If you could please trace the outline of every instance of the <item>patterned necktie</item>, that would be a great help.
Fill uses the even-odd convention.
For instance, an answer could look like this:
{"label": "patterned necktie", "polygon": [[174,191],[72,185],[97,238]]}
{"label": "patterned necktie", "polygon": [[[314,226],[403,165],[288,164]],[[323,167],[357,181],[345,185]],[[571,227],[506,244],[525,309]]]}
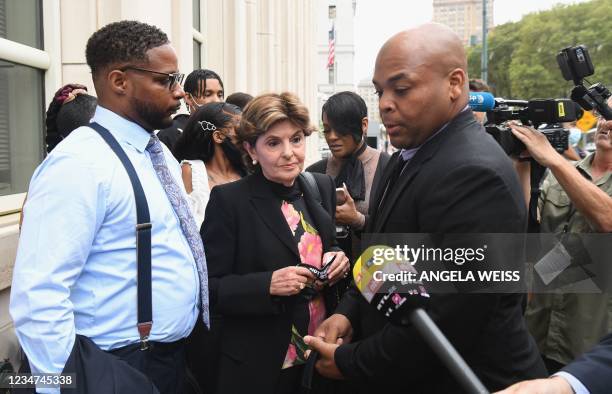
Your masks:
{"label": "patterned necktie", "polygon": [[178,216],[181,228],[187,240],[194,257],[200,281],[201,301],[201,306],[203,321],[209,328],[209,305],[208,278],[206,262],[202,240],[193,217],[188,203],[181,190],[170,173],[165,160],[161,144],[157,136],[153,134],[146,148],[149,153],[153,166],[177,216]]}

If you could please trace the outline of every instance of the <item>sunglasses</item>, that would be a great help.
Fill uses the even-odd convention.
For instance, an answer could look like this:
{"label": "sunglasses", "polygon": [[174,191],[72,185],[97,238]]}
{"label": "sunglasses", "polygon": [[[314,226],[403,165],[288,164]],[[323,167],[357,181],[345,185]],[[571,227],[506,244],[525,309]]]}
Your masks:
{"label": "sunglasses", "polygon": [[170,90],[172,91],[177,83],[180,85],[184,78],[185,74],[181,73],[167,73],[156,71],[146,69],[133,66],[127,66],[120,69],[122,71],[130,70],[137,71],[152,73],[153,74],[164,75],[168,78],[166,82],[168,85]]}

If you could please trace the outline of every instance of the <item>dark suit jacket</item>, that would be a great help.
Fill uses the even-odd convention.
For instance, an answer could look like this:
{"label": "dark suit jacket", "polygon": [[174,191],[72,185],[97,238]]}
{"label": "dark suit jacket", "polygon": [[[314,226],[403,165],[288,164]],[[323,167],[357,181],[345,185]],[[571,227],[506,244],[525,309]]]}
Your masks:
{"label": "dark suit jacket", "polygon": [[190,115],[180,114],[173,118],[172,125],[167,128],[160,130],[157,134],[157,136],[161,142],[162,142],[172,151],[178,139],[181,135],[183,130],[186,125]]}
{"label": "dark suit jacket", "polygon": [[[268,393],[273,391],[290,342],[293,308],[302,308],[307,314],[308,306],[301,296],[279,297],[268,294],[273,271],[300,263],[299,253],[294,239],[280,209],[281,201],[273,192],[259,171],[238,181],[213,188],[201,232],[208,265],[211,312],[223,316],[223,329],[220,335],[220,347],[221,357],[219,361],[218,393],[242,393],[246,390],[255,393]],[[322,197],[322,204],[318,203],[300,176],[298,180],[304,194],[304,200],[317,230],[322,239],[323,251],[337,250],[333,217],[335,210],[335,191],[332,179],[328,175],[314,174]],[[325,290],[324,294],[328,313],[334,310],[339,298],[335,286]]]}
{"label": "dark suit jacket", "polygon": [[612,383],[612,334],[607,334],[598,345],[562,369],[562,371],[568,372],[579,380],[588,389],[591,394],[608,393],[611,391]]}
{"label": "dark suit jacket", "polygon": [[[382,206],[378,206],[398,157],[398,152],[390,160],[371,207],[367,233],[520,233],[526,230],[526,209],[517,176],[504,152],[474,119],[471,110],[466,110],[455,117],[447,127],[424,144],[406,167]],[[526,329],[522,315],[523,296],[518,294],[432,294],[427,311],[489,390],[502,389],[517,381],[547,375],[532,337]],[[448,393],[461,392],[458,384],[424,342],[414,327],[403,327],[385,323],[372,307],[368,305],[354,287],[345,296],[336,312],[346,315],[366,339],[339,347],[335,354],[337,364],[345,376],[359,383],[363,391],[401,389],[417,393]]]}

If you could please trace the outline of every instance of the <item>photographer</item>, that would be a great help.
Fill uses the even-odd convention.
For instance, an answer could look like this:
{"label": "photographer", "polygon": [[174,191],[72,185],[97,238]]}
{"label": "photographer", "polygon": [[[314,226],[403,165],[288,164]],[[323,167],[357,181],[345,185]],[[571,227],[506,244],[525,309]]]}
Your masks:
{"label": "photographer", "polygon": [[[532,158],[551,171],[542,184],[538,205],[538,215],[541,232],[554,233],[612,233],[612,151],[610,131],[612,127],[612,122],[599,117],[595,139],[596,151],[573,165],[555,151],[544,135],[530,127],[525,127],[513,122],[509,125],[514,135],[523,142]],[[536,294],[532,298],[526,312],[526,319],[531,332],[536,340],[550,373],[555,372],[594,345],[605,334],[612,331],[612,309],[609,294],[556,294]],[[529,162],[518,162],[517,167],[523,184],[529,197]]]}

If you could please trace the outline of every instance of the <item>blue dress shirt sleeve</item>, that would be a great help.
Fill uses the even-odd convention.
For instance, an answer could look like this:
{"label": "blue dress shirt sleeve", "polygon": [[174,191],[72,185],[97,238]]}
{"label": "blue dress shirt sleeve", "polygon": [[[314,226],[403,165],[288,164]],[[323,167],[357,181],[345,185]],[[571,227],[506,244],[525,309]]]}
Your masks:
{"label": "blue dress shirt sleeve", "polygon": [[590,394],[589,390],[585,387],[583,383],[575,377],[569,373],[567,372],[561,371],[559,372],[554,374],[553,376],[558,376],[564,378],[569,383],[573,390],[575,394]]}
{"label": "blue dress shirt sleeve", "polygon": [[[88,256],[95,235],[105,215],[104,183],[95,174],[95,169],[87,164],[87,160],[74,158],[74,153],[62,153],[60,145],[36,170],[31,181],[26,203],[24,207],[24,218],[14,270],[11,293],[10,311],[19,341],[28,358],[33,373],[61,373],[74,344],[75,334],[73,306],[69,299],[72,286],[81,273]],[[60,392],[55,389],[38,389],[43,393]]]}

